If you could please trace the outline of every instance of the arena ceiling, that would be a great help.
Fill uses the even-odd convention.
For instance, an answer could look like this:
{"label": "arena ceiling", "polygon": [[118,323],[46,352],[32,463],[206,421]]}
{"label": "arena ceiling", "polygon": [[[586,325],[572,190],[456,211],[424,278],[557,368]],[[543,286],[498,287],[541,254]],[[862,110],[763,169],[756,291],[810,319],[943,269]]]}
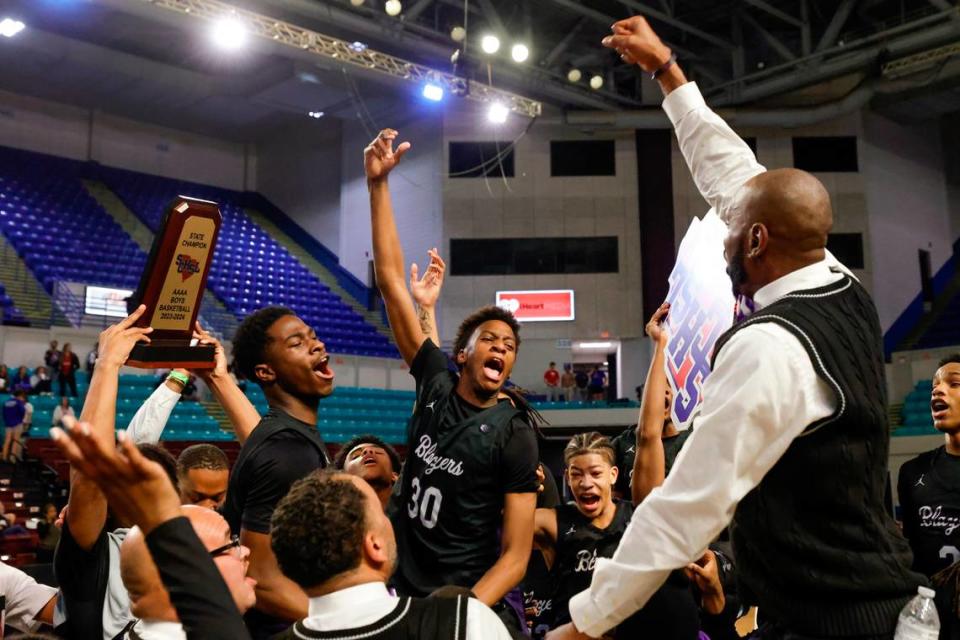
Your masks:
{"label": "arena ceiling", "polygon": [[[347,0],[230,0],[230,4],[449,72],[451,53],[462,48],[457,72],[542,101],[551,109],[596,110],[638,109],[658,101],[657,90],[598,43],[614,21],[643,11],[714,103],[730,105],[808,104],[832,99],[879,72],[880,64],[960,41],[960,14],[950,0],[468,0],[404,0],[400,17],[387,16],[382,0],[366,0],[358,7]],[[0,89],[108,111],[134,118],[240,140],[253,140],[312,111],[352,118],[360,111],[373,121],[417,109],[417,101],[397,99],[415,92],[401,81],[346,69],[339,63],[261,41],[229,55],[211,50],[202,21],[158,7],[149,0],[6,0],[1,11],[22,18],[29,28],[13,39],[0,38],[0,69]],[[924,108],[942,111],[950,106],[956,83],[941,84],[939,76],[921,87]],[[481,35],[495,32],[504,44],[496,59],[478,50]],[[521,41],[532,51],[526,63],[511,62],[509,48]],[[451,40],[451,28],[467,25],[466,45]],[[586,82],[594,73],[605,79],[601,90],[591,90]],[[574,85],[566,77],[572,68],[581,70],[582,80]],[[940,88],[949,99],[936,99]]]}

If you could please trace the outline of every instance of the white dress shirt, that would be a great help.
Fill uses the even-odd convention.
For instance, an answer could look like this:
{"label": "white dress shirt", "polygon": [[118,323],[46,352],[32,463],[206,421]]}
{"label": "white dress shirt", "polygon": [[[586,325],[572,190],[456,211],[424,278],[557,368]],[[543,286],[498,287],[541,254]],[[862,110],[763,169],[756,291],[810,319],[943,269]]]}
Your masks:
{"label": "white dress shirt", "polygon": [[177,622],[161,621],[139,620],[134,626],[131,631],[128,631],[124,638],[136,637],[140,640],[188,640],[181,623]]}
{"label": "white dress shirt", "polygon": [[180,401],[181,394],[170,389],[164,380],[140,407],[127,428],[127,434],[135,444],[153,444],[157,443],[176,405]]}
{"label": "white dress shirt", "polygon": [[[303,620],[304,627],[316,631],[332,631],[357,628],[374,623],[394,610],[398,604],[399,598],[389,593],[383,582],[370,582],[345,589],[323,596],[310,598],[307,618]],[[511,640],[510,635],[503,623],[491,609],[478,600],[470,598],[467,607],[466,640]]]}
{"label": "white dress shirt", "polygon": [[[571,617],[578,630],[597,638],[642,607],[673,571],[698,558],[732,518],[738,502],[759,483],[807,426],[834,413],[838,405],[836,394],[818,376],[805,349],[794,335],[775,323],[758,323],[741,328],[723,347],[703,388],[703,403],[693,431],[662,486],[654,490],[636,510],[612,559],[597,559],[590,588],[574,596],[569,603]],[[764,170],[746,144],[705,103],[694,82],[674,90],[664,101],[664,108],[675,127],[681,149],[701,193],[726,223],[736,202],[737,193],[745,181]],[[791,292],[823,286],[839,279],[848,271],[828,251],[824,260],[788,274],[758,290],[753,298],[758,311]]]}
{"label": "white dress shirt", "polygon": [[5,598],[5,618],[6,625],[25,633],[36,631],[42,623],[36,619],[37,615],[57,593],[57,589],[35,582],[37,581],[19,569],[0,562],[0,592]]}

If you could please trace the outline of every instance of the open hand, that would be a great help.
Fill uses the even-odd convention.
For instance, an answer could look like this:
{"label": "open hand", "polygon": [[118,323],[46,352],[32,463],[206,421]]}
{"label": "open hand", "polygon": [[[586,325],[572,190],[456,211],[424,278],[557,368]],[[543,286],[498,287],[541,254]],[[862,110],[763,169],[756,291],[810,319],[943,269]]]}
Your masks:
{"label": "open hand", "polygon": [[664,65],[671,58],[671,51],[660,39],[643,16],[635,16],[630,18],[616,22],[611,28],[613,35],[605,37],[602,41],[603,46],[616,50],[620,55],[621,59],[630,64],[637,64],[646,72],[651,73]]}
{"label": "open hand", "polygon": [[152,327],[139,327],[133,326],[146,310],[146,305],[140,305],[134,312],[116,324],[109,327],[99,334],[97,365],[105,364],[119,368],[126,362],[134,346],[139,342],[150,342],[149,333],[153,331]]}
{"label": "open hand", "polygon": [[403,142],[394,151],[393,142],[398,135],[398,131],[391,129],[384,129],[378,135],[364,150],[364,166],[367,179],[371,181],[383,180],[398,163],[402,157],[411,147],[410,142]]}
{"label": "open hand", "polygon": [[431,308],[435,306],[443,284],[445,265],[436,248],[428,250],[430,262],[422,277],[418,278],[418,264],[412,263],[410,270],[410,287],[413,300],[422,308]]}
{"label": "open hand", "polygon": [[646,325],[645,330],[648,336],[656,342],[666,342],[668,335],[667,327],[663,324],[670,310],[670,303],[664,302],[653,315]]}
{"label": "open hand", "polygon": [[103,493],[114,512],[123,519],[139,525],[146,534],[164,522],[180,515],[180,501],[171,481],[160,465],[145,458],[124,431],[118,432],[116,446],[94,436],[90,425],[65,415],[63,422],[67,429],[53,428],[50,432],[51,438],[74,468],[96,484]]}
{"label": "open hand", "polygon": [[215,363],[213,369],[198,369],[191,372],[207,382],[212,378],[226,377],[228,374],[228,363],[224,348],[218,340],[201,326],[197,320],[193,333],[193,338],[197,340],[199,345],[213,345],[215,349]]}

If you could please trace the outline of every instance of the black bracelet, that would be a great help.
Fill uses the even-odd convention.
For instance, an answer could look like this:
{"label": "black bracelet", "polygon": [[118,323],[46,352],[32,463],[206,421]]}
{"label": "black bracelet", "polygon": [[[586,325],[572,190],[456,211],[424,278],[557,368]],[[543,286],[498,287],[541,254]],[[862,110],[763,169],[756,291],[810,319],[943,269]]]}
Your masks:
{"label": "black bracelet", "polygon": [[676,53],[671,52],[669,59],[660,67],[651,73],[651,78],[655,80],[673,65],[676,61]]}

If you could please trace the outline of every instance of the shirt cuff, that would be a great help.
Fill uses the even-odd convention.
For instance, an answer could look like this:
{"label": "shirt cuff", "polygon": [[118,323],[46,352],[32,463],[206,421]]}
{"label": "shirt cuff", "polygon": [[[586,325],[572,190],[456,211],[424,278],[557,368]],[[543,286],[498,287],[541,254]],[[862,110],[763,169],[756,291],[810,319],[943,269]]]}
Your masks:
{"label": "shirt cuff", "polygon": [[696,82],[688,82],[675,89],[668,95],[664,99],[662,106],[672,124],[676,127],[680,120],[691,111],[706,106],[705,101],[697,86]]}
{"label": "shirt cuff", "polygon": [[594,638],[599,638],[614,625],[607,624],[602,614],[590,597],[590,590],[586,589],[572,597],[569,601],[568,606],[571,619],[578,631]]}

